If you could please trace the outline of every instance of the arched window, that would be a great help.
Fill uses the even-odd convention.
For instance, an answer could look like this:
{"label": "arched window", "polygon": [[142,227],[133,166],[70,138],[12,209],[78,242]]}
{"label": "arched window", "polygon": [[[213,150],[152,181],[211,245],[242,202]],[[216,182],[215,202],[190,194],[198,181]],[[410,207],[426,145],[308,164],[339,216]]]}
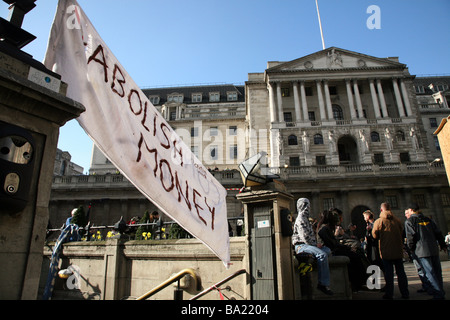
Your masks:
{"label": "arched window", "polygon": [[371,132],[371,141],[374,142],[380,142],[380,136],[378,132]]}
{"label": "arched window", "polygon": [[396,140],[400,142],[402,142],[406,141],[405,137],[405,133],[403,131],[399,130],[398,132],[397,130],[396,136]]}
{"label": "arched window", "polygon": [[342,108],[338,105],[333,105],[332,108],[333,112],[333,116],[335,120],[344,120],[344,116]]}
{"label": "arched window", "polygon": [[297,136],[295,135],[290,135],[288,138],[288,145],[298,145],[298,143]]}
{"label": "arched window", "polygon": [[314,144],[316,145],[320,145],[324,144],[323,136],[320,134],[316,134],[314,137]]}

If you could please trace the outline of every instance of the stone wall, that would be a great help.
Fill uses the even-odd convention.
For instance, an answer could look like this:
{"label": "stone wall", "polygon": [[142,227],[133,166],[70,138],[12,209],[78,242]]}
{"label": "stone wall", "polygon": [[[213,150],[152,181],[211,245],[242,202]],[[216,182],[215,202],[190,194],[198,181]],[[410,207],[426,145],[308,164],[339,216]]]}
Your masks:
{"label": "stone wall", "polygon": [[[71,265],[80,269],[80,290],[69,289],[67,281],[57,278],[53,295],[53,300],[66,299],[83,299],[106,300],[134,299],[146,293],[183,269],[192,268],[200,276],[203,290],[231,275],[242,268],[248,270],[248,253],[245,237],[230,238],[231,267],[227,270],[222,263],[201,241],[193,239],[151,241],[123,241],[115,239],[104,241],[65,243],[61,256],[60,269],[66,269]],[[248,273],[239,276],[222,286],[222,288],[229,286],[231,290],[224,290],[223,294],[230,298],[233,297],[238,300],[250,299]],[[40,298],[45,287],[52,249],[51,245],[44,248],[44,255],[40,286]],[[164,300],[169,300],[173,299],[175,283],[155,295],[149,299]],[[200,292],[191,287],[184,291],[183,297],[186,301]],[[200,298],[207,300],[219,300],[219,294],[216,290]]]}

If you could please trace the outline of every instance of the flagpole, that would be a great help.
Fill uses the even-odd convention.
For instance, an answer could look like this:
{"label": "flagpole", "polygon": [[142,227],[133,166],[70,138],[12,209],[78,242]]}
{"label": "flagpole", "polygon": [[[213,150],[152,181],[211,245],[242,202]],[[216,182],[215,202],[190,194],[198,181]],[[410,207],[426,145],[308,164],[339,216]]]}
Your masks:
{"label": "flagpole", "polygon": [[322,26],[320,13],[319,9],[318,0],[316,0],[316,5],[318,17],[320,29],[322,44],[323,50],[325,50],[325,45],[323,31]]}

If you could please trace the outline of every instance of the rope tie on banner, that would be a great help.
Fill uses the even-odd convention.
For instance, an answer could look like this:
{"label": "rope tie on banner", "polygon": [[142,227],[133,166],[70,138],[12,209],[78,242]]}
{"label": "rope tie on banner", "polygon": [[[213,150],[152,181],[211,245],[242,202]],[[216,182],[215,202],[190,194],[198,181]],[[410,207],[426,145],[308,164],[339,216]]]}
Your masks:
{"label": "rope tie on banner", "polygon": [[220,300],[225,300],[220,288],[218,288],[214,285],[213,284],[213,288],[217,290],[218,291],[220,296]]}

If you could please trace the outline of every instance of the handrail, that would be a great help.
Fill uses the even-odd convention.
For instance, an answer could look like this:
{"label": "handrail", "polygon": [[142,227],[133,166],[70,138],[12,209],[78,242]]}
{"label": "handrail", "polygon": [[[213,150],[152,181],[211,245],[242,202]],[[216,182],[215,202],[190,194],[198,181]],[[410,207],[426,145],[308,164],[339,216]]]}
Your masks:
{"label": "handrail", "polygon": [[238,276],[242,274],[247,273],[245,269],[241,269],[230,276],[217,283],[193,297],[189,300],[196,300],[201,297],[213,290],[218,289],[218,287],[233,279]]}
{"label": "handrail", "polygon": [[201,280],[199,276],[197,275],[193,269],[184,269],[177,274],[171,277],[156,287],[140,297],[135,300],[143,300],[147,299],[151,296],[162,290],[171,284],[181,279],[186,275],[191,275],[191,276],[194,280],[196,283],[197,290],[200,290],[201,286]]}

